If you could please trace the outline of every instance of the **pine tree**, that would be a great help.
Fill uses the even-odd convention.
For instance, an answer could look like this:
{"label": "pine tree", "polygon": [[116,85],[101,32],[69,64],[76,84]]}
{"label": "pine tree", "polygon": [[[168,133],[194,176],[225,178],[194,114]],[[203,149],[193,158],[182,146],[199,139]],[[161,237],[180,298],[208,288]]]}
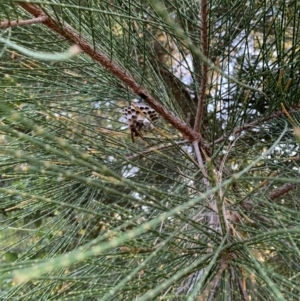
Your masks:
{"label": "pine tree", "polygon": [[0,2],[0,47],[1,177],[1,225],[0,300],[295,300],[299,299],[300,225],[298,212],[299,178],[299,102],[300,22],[298,1],[198,1],[194,0],[50,1],[10,1]]}

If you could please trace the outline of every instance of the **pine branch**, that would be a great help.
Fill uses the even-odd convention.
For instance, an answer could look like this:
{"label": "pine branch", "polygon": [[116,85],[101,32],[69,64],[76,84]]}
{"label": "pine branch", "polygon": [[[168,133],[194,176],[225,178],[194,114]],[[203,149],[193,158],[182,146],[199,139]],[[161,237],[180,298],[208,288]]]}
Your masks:
{"label": "pine branch", "polygon": [[0,28],[3,29],[7,29],[5,28],[20,26],[25,25],[29,25],[33,24],[40,23],[44,22],[46,20],[46,16],[44,15],[43,15],[27,20],[17,20],[15,21],[5,20],[1,22],[0,23]]}
{"label": "pine branch", "polygon": [[293,183],[287,183],[283,185],[282,186],[275,189],[271,192],[269,193],[269,197],[272,201],[273,200],[294,189],[298,186],[297,185]]}
{"label": "pine branch", "polygon": [[166,120],[182,133],[187,138],[192,142],[197,140],[206,150],[209,146],[202,137],[201,134],[195,131],[179,119],[173,115],[155,99],[151,96],[147,90],[142,88],[127,71],[123,70],[115,63],[105,55],[98,50],[94,49],[93,45],[80,35],[77,31],[61,19],[59,23],[54,20],[49,13],[44,11],[36,5],[24,3],[18,3],[22,8],[36,17],[40,17],[46,14],[47,16],[43,24],[53,31],[60,35],[70,42],[79,45],[81,49],[93,59],[99,63],[118,78],[130,88],[134,93],[138,95],[144,100]]}

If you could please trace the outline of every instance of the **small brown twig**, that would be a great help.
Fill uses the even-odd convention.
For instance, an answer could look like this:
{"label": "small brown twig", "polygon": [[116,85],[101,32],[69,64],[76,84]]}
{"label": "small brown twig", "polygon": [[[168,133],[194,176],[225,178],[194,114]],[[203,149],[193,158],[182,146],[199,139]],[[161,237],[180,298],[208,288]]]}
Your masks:
{"label": "small brown twig", "polygon": [[43,15],[38,16],[38,17],[26,20],[13,20],[15,21],[5,20],[0,22],[0,28],[3,29],[7,29],[5,28],[20,26],[25,25],[29,25],[37,23],[41,23],[45,21],[47,16]]}
{"label": "small brown twig", "polygon": [[287,109],[285,107],[283,103],[281,103],[282,110],[284,114],[288,119],[293,126],[296,127],[297,125],[297,123],[292,117],[289,113]]}
{"label": "small brown twig", "polygon": [[[267,218],[260,214],[258,214],[254,211],[255,206],[263,206],[263,204],[259,202],[255,203],[252,199],[248,198],[246,199],[240,203],[240,205],[242,209],[255,215],[255,219],[270,224],[273,222],[275,225],[279,226],[279,223],[277,222],[272,221],[268,218]],[[268,194],[268,196],[271,200],[275,200],[276,199],[297,187],[297,184],[293,183],[286,183],[280,187],[273,190]]]}
{"label": "small brown twig", "polygon": [[287,183],[283,185],[282,186],[277,188],[273,190],[269,193],[269,197],[272,201],[273,200],[290,191],[297,187],[297,184],[293,183]]}
{"label": "small brown twig", "polygon": [[[194,130],[198,132],[200,131],[200,129],[203,113],[205,100],[206,96],[206,92],[208,79],[208,66],[205,62],[201,62],[201,75],[200,90],[200,94],[198,99],[198,103],[196,117],[195,119]],[[201,39],[201,44],[202,52],[205,57],[208,57],[208,1],[206,0],[202,0],[201,3],[201,25],[200,29]]]}
{"label": "small brown twig", "polygon": [[[231,131],[231,134],[234,135],[239,133],[245,130],[248,130],[263,122],[273,119],[277,117],[285,115],[285,114],[282,110],[275,112],[272,114],[263,118],[262,118],[255,120],[252,122],[236,128]],[[226,133],[224,134],[213,142],[212,144],[217,144],[224,141],[225,140],[229,137],[230,133]],[[300,109],[300,105],[299,104],[294,106],[289,109],[289,112],[291,112],[296,109]]]}

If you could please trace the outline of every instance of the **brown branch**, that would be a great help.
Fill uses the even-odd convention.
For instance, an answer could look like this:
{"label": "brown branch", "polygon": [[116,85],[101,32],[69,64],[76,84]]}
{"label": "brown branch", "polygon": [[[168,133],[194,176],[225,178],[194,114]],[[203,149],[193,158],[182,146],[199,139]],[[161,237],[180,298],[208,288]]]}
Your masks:
{"label": "brown branch", "polygon": [[240,203],[240,207],[242,208],[245,213],[250,212],[251,212],[254,217],[252,220],[248,220],[255,226],[256,226],[256,222],[255,225],[253,220],[257,221],[258,220],[262,222],[270,225],[272,224],[278,226],[279,226],[279,222],[275,222],[268,218],[260,214],[255,211],[255,207],[261,203],[257,204],[254,202],[249,198],[248,198]]}
{"label": "brown branch", "polygon": [[273,200],[290,191],[297,187],[297,184],[293,183],[287,183],[282,186],[278,188],[275,189],[269,193],[269,197],[272,201]]}
{"label": "brown branch", "polygon": [[[194,126],[194,130],[198,132],[200,131],[201,122],[202,120],[205,100],[206,96],[206,92],[208,79],[208,66],[205,62],[201,62],[201,73],[200,94],[198,100],[198,104],[195,123]],[[202,0],[201,3],[201,30],[200,28],[201,36],[201,47],[202,52],[205,57],[208,57],[208,1],[206,0]]]}
{"label": "brown branch", "polygon": [[39,15],[41,16],[27,20],[18,20],[14,21],[6,20],[0,22],[0,28],[3,29],[11,27],[13,27],[25,25],[29,25],[37,23],[41,23],[45,21],[46,20],[46,16],[44,15]]}
{"label": "brown branch", "polygon": [[[238,127],[234,129],[229,133],[226,133],[212,143],[213,144],[217,144],[227,139],[230,134],[233,135],[237,134],[245,130],[251,129],[252,128],[257,125],[261,123],[275,118],[280,116],[285,115],[283,111],[278,111],[266,117],[258,119],[248,124]],[[295,105],[289,109],[289,112],[291,112],[296,109],[300,109],[300,105]]]}
{"label": "brown branch", "polygon": [[[279,223],[273,221],[273,222],[268,218],[265,217],[260,214],[258,214],[254,211],[252,210],[257,206],[263,206],[263,204],[259,202],[257,203],[253,202],[250,198],[246,199],[240,203],[241,208],[246,211],[251,212],[254,214],[256,219],[266,223],[269,224],[274,223],[275,225],[279,225]],[[275,189],[268,194],[268,197],[272,200],[274,200],[279,197],[296,188],[298,184],[292,183],[287,183],[282,186],[278,188]]]}
{"label": "brown branch", "polygon": [[[104,54],[94,48],[92,44],[85,39],[80,34],[64,21],[58,22],[49,17],[47,12],[47,16],[43,24],[66,39],[69,42],[79,45],[84,52],[100,64],[124,83],[136,94],[140,96],[143,99],[166,120],[182,133],[186,137],[191,141],[199,141],[203,147],[207,149],[208,145],[204,140],[201,135],[188,126],[178,118],[174,116],[163,106],[149,94],[147,90],[142,88],[134,79],[132,76],[122,69]],[[18,3],[22,8],[36,17],[39,17],[45,15],[44,11],[36,5],[24,3]]]}

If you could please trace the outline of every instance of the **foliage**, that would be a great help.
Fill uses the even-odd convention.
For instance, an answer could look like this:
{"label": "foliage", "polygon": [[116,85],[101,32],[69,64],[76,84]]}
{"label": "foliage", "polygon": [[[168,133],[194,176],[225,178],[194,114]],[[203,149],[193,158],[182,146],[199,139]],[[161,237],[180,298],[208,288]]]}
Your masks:
{"label": "foliage", "polygon": [[[300,246],[298,141],[299,105],[300,23],[298,1],[201,1],[191,0],[161,1],[116,0],[112,1],[8,1],[0,3],[1,41],[0,92],[1,246],[1,300],[299,300]],[[133,143],[121,110],[140,97],[158,112],[160,119],[151,132],[145,132]]]}

